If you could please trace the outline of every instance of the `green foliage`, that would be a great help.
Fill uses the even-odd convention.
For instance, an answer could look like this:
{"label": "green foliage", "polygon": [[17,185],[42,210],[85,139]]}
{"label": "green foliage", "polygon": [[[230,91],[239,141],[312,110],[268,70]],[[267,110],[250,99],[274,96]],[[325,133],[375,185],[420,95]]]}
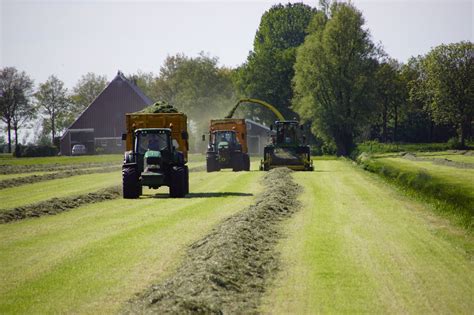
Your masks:
{"label": "green foliage", "polygon": [[44,122],[48,127],[51,132],[51,143],[53,143],[56,134],[65,129],[70,118],[71,108],[71,101],[67,94],[67,88],[64,87],[64,83],[55,76],[53,75],[48,78],[48,80],[40,85],[38,91],[34,94],[37,101],[37,105],[42,114],[45,119]]}
{"label": "green foliage", "polygon": [[157,82],[157,78],[154,73],[150,72],[144,72],[140,70],[136,73],[129,76],[128,75],[128,79],[139,87],[142,92],[152,100],[160,99],[160,94],[157,94],[157,88],[156,86]]}
{"label": "green foliage", "polygon": [[356,149],[353,153],[352,157],[357,157],[360,153],[364,152],[372,154],[379,153],[409,152],[414,152],[421,151],[425,152],[436,151],[441,151],[445,150],[452,149],[451,145],[448,143],[381,143],[378,141],[371,140],[373,141],[366,141],[358,144]]}
{"label": "green foliage", "polygon": [[24,72],[19,72],[15,67],[6,67],[0,70],[0,120],[6,124],[8,137],[8,152],[11,152],[11,130],[13,129],[15,133],[15,144],[18,144],[18,131],[26,122],[33,120],[36,116],[36,111],[31,101],[31,97],[33,90],[33,80]]}
{"label": "green foliage", "polygon": [[230,70],[218,66],[218,58],[209,56],[202,53],[197,57],[191,58],[181,54],[173,56],[169,56],[160,70],[160,74],[155,83],[154,87],[157,98],[175,106],[179,111],[184,113],[188,116],[190,130],[190,142],[191,150],[201,152],[204,150],[205,143],[200,140],[200,136],[208,131],[208,126],[210,118],[221,118],[234,104],[235,99]]}
{"label": "green foliage", "polygon": [[[273,105],[288,119],[292,119],[296,116],[289,106],[293,95],[291,81],[294,75],[293,67],[296,59],[296,48],[303,43],[304,39],[307,34],[306,30],[312,17],[316,13],[315,9],[301,3],[290,4],[283,5],[279,4],[272,7],[262,15],[260,24],[255,36],[253,50],[249,55],[245,64],[236,71],[234,79],[240,94],[245,97],[261,99]],[[259,107],[243,107],[245,113],[252,119],[261,120],[271,123],[275,120],[274,114]]]}
{"label": "green foliage", "polygon": [[72,109],[75,116],[81,113],[86,107],[90,105],[105,88],[107,84],[107,80],[106,76],[97,75],[97,74],[89,72],[81,77],[72,90],[71,100],[73,104]]}
{"label": "green foliage", "polygon": [[49,145],[23,145],[19,144],[15,146],[15,150],[14,155],[16,157],[42,157],[55,156],[57,155],[59,151],[56,147]]}
{"label": "green foliage", "polygon": [[[405,87],[404,83],[401,78],[399,69],[400,67],[396,61],[392,60],[388,60],[381,63],[375,74],[376,88],[376,102],[378,107],[376,111],[380,113],[378,119],[378,126],[381,130],[377,132],[384,143],[391,137],[392,141],[397,141],[398,130],[401,108],[404,104],[406,98]],[[392,130],[391,135],[389,135],[389,130]]]}
{"label": "green foliage", "polygon": [[295,75],[294,79],[295,95],[293,102],[293,109],[305,120],[311,122],[312,132],[327,143],[332,143],[336,145],[338,155],[348,155],[354,147],[355,138],[364,127],[368,125],[376,109],[374,78],[378,63],[376,59],[380,53],[371,41],[369,32],[363,28],[364,20],[361,13],[351,4],[341,3],[334,3],[331,7],[330,20],[322,12],[315,15],[309,27],[310,33],[306,38],[304,43],[298,50],[295,67]]}
{"label": "green foliage", "polygon": [[448,123],[454,125],[458,130],[461,146],[465,146],[465,140],[470,134],[474,111],[474,62],[472,56],[474,49],[474,45],[470,42],[462,42],[437,46],[428,53],[423,59],[421,63],[422,75],[413,89],[412,94],[417,95],[422,101],[436,123]]}

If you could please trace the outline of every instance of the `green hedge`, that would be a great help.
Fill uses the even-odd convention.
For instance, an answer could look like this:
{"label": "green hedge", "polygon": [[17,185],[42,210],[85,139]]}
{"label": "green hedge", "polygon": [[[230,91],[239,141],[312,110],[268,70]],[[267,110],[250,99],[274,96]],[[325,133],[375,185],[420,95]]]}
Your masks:
{"label": "green hedge", "polygon": [[15,149],[14,154],[14,156],[19,157],[40,157],[55,156],[57,155],[59,151],[56,147],[48,145],[23,145],[19,144]]}

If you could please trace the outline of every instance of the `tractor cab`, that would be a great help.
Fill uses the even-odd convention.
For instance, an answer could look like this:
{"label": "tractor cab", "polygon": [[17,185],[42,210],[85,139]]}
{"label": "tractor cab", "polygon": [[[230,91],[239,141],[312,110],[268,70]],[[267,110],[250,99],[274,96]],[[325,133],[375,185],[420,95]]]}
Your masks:
{"label": "tractor cab", "polygon": [[236,132],[233,130],[219,130],[211,133],[210,145],[214,150],[233,149],[241,148],[241,144],[239,142],[237,138]]}
{"label": "tractor cab", "polygon": [[276,121],[275,123],[276,135],[276,139],[273,141],[280,146],[298,146],[303,142],[300,135],[300,124],[296,121]]}

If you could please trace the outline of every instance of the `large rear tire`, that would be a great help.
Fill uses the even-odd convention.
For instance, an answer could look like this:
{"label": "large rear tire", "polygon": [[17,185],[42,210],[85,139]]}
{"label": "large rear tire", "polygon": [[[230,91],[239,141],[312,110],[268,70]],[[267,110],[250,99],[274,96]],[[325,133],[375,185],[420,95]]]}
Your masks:
{"label": "large rear tire", "polygon": [[244,170],[246,171],[250,171],[250,158],[248,154],[243,154],[244,162]]}
{"label": "large rear tire", "polygon": [[171,181],[170,186],[170,197],[175,198],[183,198],[185,195],[185,177],[186,177],[184,168],[176,166],[172,168],[170,177]]}
{"label": "large rear tire", "polygon": [[123,188],[123,197],[126,199],[137,199],[141,195],[142,189],[142,188],[139,182],[139,177],[137,169],[133,167],[126,167],[128,168],[123,168],[122,172]]}

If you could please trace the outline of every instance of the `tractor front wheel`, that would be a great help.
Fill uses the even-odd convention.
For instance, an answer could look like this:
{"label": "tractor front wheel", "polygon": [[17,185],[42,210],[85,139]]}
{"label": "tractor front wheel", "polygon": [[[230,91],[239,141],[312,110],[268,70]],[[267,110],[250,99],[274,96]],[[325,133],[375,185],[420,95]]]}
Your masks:
{"label": "tractor front wheel", "polygon": [[216,154],[209,154],[208,152],[206,159],[206,168],[207,172],[212,172],[219,171],[219,161],[218,163]]}
{"label": "tractor front wheel", "polygon": [[125,167],[127,168],[123,168],[122,172],[123,188],[123,197],[126,199],[138,199],[142,191],[142,188],[139,182],[139,176],[136,168],[132,167]]}
{"label": "tractor front wheel", "polygon": [[182,198],[185,196],[186,192],[185,182],[186,178],[185,169],[182,167],[178,167],[176,166],[171,169],[170,180],[171,180],[170,187],[170,197],[175,198]]}

